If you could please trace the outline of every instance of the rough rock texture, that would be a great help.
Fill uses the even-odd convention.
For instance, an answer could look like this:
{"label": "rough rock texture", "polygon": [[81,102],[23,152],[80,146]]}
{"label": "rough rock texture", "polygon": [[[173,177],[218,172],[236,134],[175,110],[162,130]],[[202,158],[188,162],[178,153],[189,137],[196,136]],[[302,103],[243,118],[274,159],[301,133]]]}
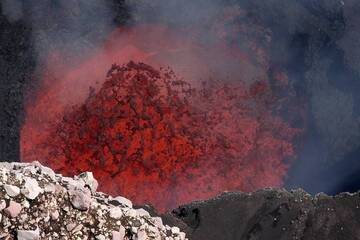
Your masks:
{"label": "rough rock texture", "polygon": [[323,194],[319,194],[313,197],[302,190],[298,190],[290,192],[283,190],[268,189],[250,193],[226,193],[214,199],[202,202],[195,202],[191,204],[180,207],[171,214],[162,217],[168,223],[172,222],[175,217],[183,221],[189,228],[182,228],[187,230],[189,239],[200,240],[204,239],[209,240],[286,240],[290,239],[307,240],[343,240],[360,239],[360,192],[355,194],[350,194],[346,193],[332,197]]}
{"label": "rough rock texture", "polygon": [[35,162],[30,164],[22,163],[0,163],[0,239],[13,239],[24,240],[47,239],[91,239],[104,240],[108,239],[119,240],[185,240],[185,234],[177,227],[163,225],[161,217],[151,217],[147,211],[141,208],[137,209],[133,208],[131,201],[120,196],[114,198],[103,193],[95,192],[98,185],[91,172],[86,172],[73,178],[65,177],[55,173],[50,169]]}
{"label": "rough rock texture", "polygon": [[120,196],[112,197],[96,191],[98,184],[90,172],[86,172],[72,178],[66,177],[56,174],[50,169],[35,162],[31,164],[19,163],[0,163],[0,239],[82,239],[145,240],[149,239],[170,240],[184,240],[186,236],[190,239],[199,240],[245,240],[290,239],[345,240],[360,239],[360,193],[352,194],[346,193],[332,197],[323,194],[319,194],[313,197],[302,190],[296,190],[291,192],[284,190],[266,189],[251,193],[226,193],[211,200],[195,202],[181,207],[161,217],[156,217],[156,212],[148,206],[141,208],[133,207],[131,201]]}

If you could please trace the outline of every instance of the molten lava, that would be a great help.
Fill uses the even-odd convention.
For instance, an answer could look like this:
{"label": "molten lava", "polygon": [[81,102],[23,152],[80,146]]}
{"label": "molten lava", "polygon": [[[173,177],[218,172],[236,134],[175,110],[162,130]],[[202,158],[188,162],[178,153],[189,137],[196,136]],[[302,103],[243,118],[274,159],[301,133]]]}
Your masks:
{"label": "molten lava", "polygon": [[[295,153],[294,138],[302,131],[290,125],[291,118],[284,120],[287,112],[294,112],[289,104],[292,92],[285,73],[271,69],[267,53],[268,42],[263,39],[266,29],[238,21],[241,26],[233,25],[238,16],[224,13],[225,18],[207,23],[206,31],[192,27],[176,28],[165,25],[140,24],[127,29],[123,28],[115,30],[103,44],[85,54],[83,58],[73,57],[64,49],[56,49],[43,64],[39,66],[37,78],[39,85],[30,92],[26,104],[26,115],[21,134],[21,161],[38,160],[63,174],[72,175],[85,171],[92,171],[100,182],[100,190],[115,195],[123,195],[138,204],[149,203],[164,211],[190,201],[212,197],[224,191],[252,191],[259,188],[281,186]],[[113,65],[105,78],[106,73],[114,62],[120,65]],[[271,70],[274,76],[268,77]]]}
{"label": "molten lava", "polygon": [[192,88],[188,82],[180,79],[169,69],[156,69],[146,64],[131,62],[123,66],[113,65],[107,75],[107,79],[99,90],[92,89],[85,102],[66,109],[64,115],[52,127],[47,129],[49,132],[35,142],[30,143],[31,135],[24,135],[23,156],[27,159],[38,159],[45,164],[64,174],[73,175],[90,169],[100,181],[100,190],[113,194],[120,194],[132,199],[136,204],[150,203],[162,211],[193,200],[209,198],[226,190],[231,191],[236,190],[249,191],[260,188],[281,185],[289,166],[289,159],[294,156],[293,139],[298,132],[272,113],[277,101],[265,82],[257,82],[248,87],[240,82],[226,84],[210,80],[200,88]]}

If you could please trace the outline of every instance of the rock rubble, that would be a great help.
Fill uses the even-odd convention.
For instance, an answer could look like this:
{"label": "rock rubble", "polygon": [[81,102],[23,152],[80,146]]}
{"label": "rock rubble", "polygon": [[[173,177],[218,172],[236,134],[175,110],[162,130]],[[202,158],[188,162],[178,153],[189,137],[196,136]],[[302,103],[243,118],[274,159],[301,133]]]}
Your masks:
{"label": "rock rubble", "polygon": [[185,234],[177,227],[163,225],[161,217],[152,217],[145,209],[134,209],[131,201],[121,196],[113,197],[97,191],[98,183],[91,172],[86,172],[72,178],[56,174],[49,168],[42,166],[39,162],[29,163],[8,163],[2,162],[0,166],[0,239],[12,240],[10,239],[27,240],[45,239],[54,240],[58,239],[67,240],[79,240],[88,239],[105,240],[109,239],[114,240],[187,240]]}

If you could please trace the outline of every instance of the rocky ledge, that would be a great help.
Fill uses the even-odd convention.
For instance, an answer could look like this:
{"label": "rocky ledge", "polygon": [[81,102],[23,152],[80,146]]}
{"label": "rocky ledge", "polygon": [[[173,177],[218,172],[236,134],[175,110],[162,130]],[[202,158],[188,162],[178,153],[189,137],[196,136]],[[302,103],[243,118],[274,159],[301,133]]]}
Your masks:
{"label": "rocky ledge", "polygon": [[30,164],[24,163],[0,163],[0,239],[34,240],[39,239],[72,239],[77,240],[90,239],[103,240],[107,239],[118,240],[186,240],[185,234],[177,227],[163,225],[161,217],[153,217],[143,208],[134,209],[131,201],[121,196],[113,197],[96,191],[98,184],[90,171],[71,178],[56,174],[49,168],[42,166],[38,161]]}
{"label": "rocky ledge", "polygon": [[335,196],[328,196],[321,193],[315,196],[310,195],[301,189],[292,191],[281,189],[267,189],[249,193],[225,193],[211,200],[195,202],[181,207],[171,213],[163,216],[163,221],[169,224],[175,220],[180,221],[175,223],[187,232],[188,239],[199,240],[311,240],[360,240],[360,192],[352,194],[346,193]]}
{"label": "rocky ledge", "polygon": [[155,210],[148,206],[139,207],[133,206],[131,201],[121,196],[115,197],[96,191],[98,184],[90,171],[71,178],[56,174],[49,168],[42,166],[38,161],[30,164],[22,163],[0,163],[0,239],[15,239],[24,240],[47,239],[57,239],[136,240],[255,240],[313,240],[360,240],[360,193],[345,193],[335,196],[328,196],[324,194],[319,194],[313,197],[301,189],[292,191],[280,189],[266,189],[251,193],[225,193],[213,199],[191,203],[159,217]]}

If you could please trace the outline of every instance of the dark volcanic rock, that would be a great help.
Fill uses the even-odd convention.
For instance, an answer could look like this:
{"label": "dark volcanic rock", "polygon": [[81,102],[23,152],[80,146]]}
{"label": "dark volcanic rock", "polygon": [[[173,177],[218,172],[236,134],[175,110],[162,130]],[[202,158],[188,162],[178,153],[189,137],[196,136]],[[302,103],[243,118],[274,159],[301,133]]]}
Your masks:
{"label": "dark volcanic rock", "polygon": [[314,197],[301,190],[289,192],[285,190],[270,190],[262,190],[252,193],[225,193],[218,197],[208,201],[198,202],[183,206],[164,216],[165,221],[173,223],[174,219],[181,220],[188,226],[187,230],[189,239],[198,240],[263,240],[298,239],[306,240],[310,239],[323,240],[342,240],[360,239],[360,193],[352,194],[343,194],[332,197],[323,194],[319,194]]}

